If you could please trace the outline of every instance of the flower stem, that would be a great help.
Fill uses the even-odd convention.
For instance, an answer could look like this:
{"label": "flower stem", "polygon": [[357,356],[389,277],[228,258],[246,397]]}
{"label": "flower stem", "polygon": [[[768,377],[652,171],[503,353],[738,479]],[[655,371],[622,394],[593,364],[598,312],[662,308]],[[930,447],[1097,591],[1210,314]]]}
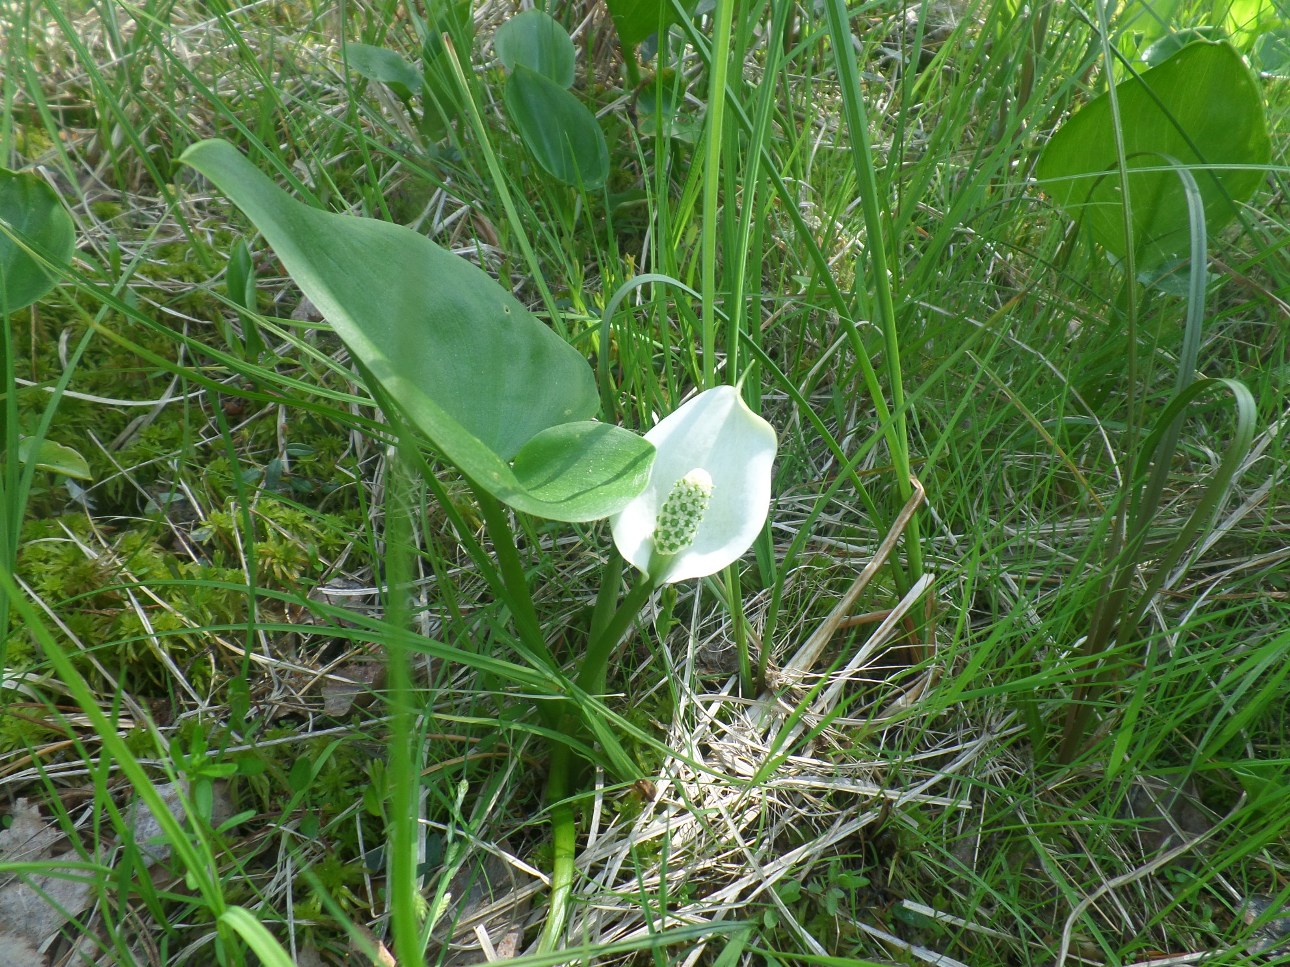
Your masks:
{"label": "flower stem", "polygon": [[475,496],[496,555],[506,593],[506,599],[522,642],[544,663],[549,671],[558,671],[558,666],[544,639],[512,530],[504,510],[496,499],[479,487],[474,487]]}
{"label": "flower stem", "polygon": [[538,954],[550,953],[559,949],[568,919],[576,853],[576,827],[572,805],[568,799],[573,782],[574,765],[572,751],[567,744],[553,742],[547,779],[546,796],[552,830],[552,870],[550,878],[550,903],[538,946]]}
{"label": "flower stem", "polygon": [[743,610],[737,565],[731,564],[725,570],[724,591],[734,634],[739,668],[739,681],[741,693],[747,697],[755,697],[761,689],[764,669],[759,660],[758,670],[755,677],[749,653],[747,620]]}
{"label": "flower stem", "polygon": [[648,577],[641,576],[625,597],[622,603],[599,634],[593,636],[577,678],[577,685],[590,696],[603,693],[606,681],[608,661],[615,646],[619,643],[653,591],[653,584]]}
{"label": "flower stem", "polygon": [[[392,928],[395,949],[400,962],[411,962],[424,956],[419,942],[420,920],[418,913],[418,801],[420,785],[420,766],[414,709],[416,704],[411,659],[405,644],[391,640],[387,649],[387,683],[390,709],[389,736],[390,821],[389,828],[389,885]],[[395,627],[406,628],[411,626],[411,608],[413,527],[409,496],[413,488],[407,452],[412,449],[403,436],[391,470],[385,514],[386,619]]]}
{"label": "flower stem", "polygon": [[616,548],[612,548],[602,578],[590,624],[590,640],[595,640],[604,633],[614,613],[614,608],[617,601],[623,567],[624,559]]}
{"label": "flower stem", "polygon": [[[550,953],[558,950],[568,919],[576,856],[576,827],[573,807],[569,801],[578,767],[572,749],[563,742],[552,740],[546,789],[546,800],[551,822],[553,852],[550,882],[550,904],[538,947],[538,953]],[[614,613],[609,613],[621,578],[622,558],[615,556],[606,571],[593,616],[590,644],[577,679],[579,688],[592,696],[604,692],[609,658],[653,590],[653,584],[647,577],[641,576]],[[570,735],[577,727],[567,715],[559,732]]]}

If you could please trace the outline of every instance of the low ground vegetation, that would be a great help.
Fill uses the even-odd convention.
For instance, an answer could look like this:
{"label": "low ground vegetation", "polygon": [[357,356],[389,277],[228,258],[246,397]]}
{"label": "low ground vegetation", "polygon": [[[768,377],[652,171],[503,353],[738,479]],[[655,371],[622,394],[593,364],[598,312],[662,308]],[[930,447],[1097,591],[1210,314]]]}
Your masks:
{"label": "low ground vegetation", "polygon": [[[493,37],[516,10],[494,2],[416,11],[397,4],[98,2],[3,3],[2,165],[39,174],[63,198],[75,224],[76,258],[52,293],[8,318],[5,440],[41,436],[84,457],[84,474],[6,469],[0,685],[0,964],[472,963],[535,953],[545,936],[559,809],[570,809],[578,851],[563,940],[543,963],[1258,964],[1290,959],[1290,620],[1286,433],[1290,278],[1287,260],[1285,11],[1272,4],[1019,5],[1009,2],[768,4],[681,21],[624,58],[611,16],[592,2],[551,9],[576,51],[568,95],[593,115],[607,152],[603,185],[573,189],[552,174],[513,111],[523,73],[500,58]],[[596,366],[602,421],[643,433],[694,391],[732,378],[779,435],[768,524],[738,567],[652,592],[613,658],[602,695],[573,699],[609,725],[637,774],[581,732],[566,797],[550,802],[554,739],[519,607],[481,572],[499,534],[463,476],[403,433],[375,386],[245,216],[179,156],[212,136],[228,140],[289,192],[323,208],[405,224],[486,270]],[[1045,147],[1072,114],[1150,62],[1148,49],[1199,38],[1226,43],[1250,78],[1271,146],[1248,196],[1207,212],[1200,259],[1113,249],[1036,170]],[[508,514],[523,577],[566,688],[603,623],[596,594],[615,554],[605,521],[563,524]],[[391,828],[414,829],[408,894],[392,873]],[[379,47],[426,74],[418,92]],[[1170,401],[1193,391],[1172,431]],[[1182,200],[1183,238],[1199,227]]]}

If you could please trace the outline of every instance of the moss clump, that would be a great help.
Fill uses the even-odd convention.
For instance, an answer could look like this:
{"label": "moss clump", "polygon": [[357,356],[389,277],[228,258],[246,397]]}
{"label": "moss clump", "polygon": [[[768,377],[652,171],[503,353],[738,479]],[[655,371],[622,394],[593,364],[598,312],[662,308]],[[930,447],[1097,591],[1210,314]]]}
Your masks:
{"label": "moss clump", "polygon": [[[325,561],[341,551],[351,538],[356,521],[349,515],[320,513],[262,492],[249,515],[244,515],[230,498],[223,509],[211,513],[193,535],[215,562],[235,566],[252,553],[258,586],[292,591],[315,584],[325,568]],[[251,536],[243,532],[248,516],[254,532]]]}
{"label": "moss clump", "polygon": [[[245,621],[245,595],[213,582],[240,582],[240,572],[181,559],[141,530],[127,531],[108,544],[86,514],[71,514],[28,523],[19,553],[17,573],[59,619],[53,630],[84,675],[93,680],[99,676],[91,657],[112,674],[128,679],[140,694],[167,694],[168,661],[184,668],[192,685],[208,684],[215,670],[210,663],[192,660],[206,651],[205,627]],[[14,664],[40,653],[30,632],[11,617],[9,663]]]}

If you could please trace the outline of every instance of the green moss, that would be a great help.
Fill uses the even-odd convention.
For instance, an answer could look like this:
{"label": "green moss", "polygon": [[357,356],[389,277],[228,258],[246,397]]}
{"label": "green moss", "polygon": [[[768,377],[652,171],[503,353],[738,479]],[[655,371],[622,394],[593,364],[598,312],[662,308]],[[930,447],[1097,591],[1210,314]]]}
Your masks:
{"label": "green moss", "polygon": [[117,201],[103,199],[90,202],[90,209],[94,216],[101,221],[110,221],[123,215],[126,211],[125,207]]}
{"label": "green moss", "polygon": [[51,737],[64,735],[64,730],[57,724],[49,721],[49,709],[36,703],[7,700],[4,714],[0,714],[0,754],[33,748],[49,741]]}
{"label": "green moss", "polygon": [[[125,676],[144,694],[165,694],[169,671],[163,655],[182,667],[193,685],[209,684],[210,664],[191,660],[206,649],[203,627],[245,621],[245,596],[200,582],[235,577],[235,573],[180,559],[141,530],[126,531],[111,545],[104,548],[85,514],[70,514],[59,518],[29,522],[19,554],[17,573],[58,616],[62,642],[83,673],[94,680],[98,673],[83,649],[88,646],[99,665]],[[19,656],[40,654],[28,631],[11,618],[10,663]]]}
{"label": "green moss", "polygon": [[54,150],[56,144],[46,128],[37,123],[17,125],[14,132],[16,153],[19,157],[34,161],[43,157]]}
{"label": "green moss", "polygon": [[250,517],[255,533],[249,536],[243,533],[244,517],[230,498],[223,509],[210,513],[195,536],[206,546],[213,561],[235,565],[249,550],[254,553],[257,582],[263,586],[293,590],[316,583],[324,567],[324,560],[339,552],[350,541],[356,521],[349,515],[320,513],[262,492]]}

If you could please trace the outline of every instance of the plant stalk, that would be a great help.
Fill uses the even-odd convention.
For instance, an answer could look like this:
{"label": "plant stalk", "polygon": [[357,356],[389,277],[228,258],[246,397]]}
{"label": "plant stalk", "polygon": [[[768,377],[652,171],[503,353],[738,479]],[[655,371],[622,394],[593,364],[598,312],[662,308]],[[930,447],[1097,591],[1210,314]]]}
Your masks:
{"label": "plant stalk", "polygon": [[[549,910],[539,942],[538,953],[551,953],[559,949],[568,919],[576,856],[576,824],[572,805],[568,800],[575,786],[575,773],[579,770],[572,750],[564,741],[552,740],[548,770],[546,800],[551,822],[553,851]],[[595,618],[604,616],[603,603],[613,597],[606,594],[606,588],[616,589],[621,576],[622,560],[618,557],[616,565],[612,560],[598,598],[591,640],[577,679],[578,687],[587,694],[597,695],[604,691],[609,658],[652,592],[653,584],[643,575],[629,591],[616,611],[603,624]],[[578,726],[567,714],[560,732],[571,735]]]}

